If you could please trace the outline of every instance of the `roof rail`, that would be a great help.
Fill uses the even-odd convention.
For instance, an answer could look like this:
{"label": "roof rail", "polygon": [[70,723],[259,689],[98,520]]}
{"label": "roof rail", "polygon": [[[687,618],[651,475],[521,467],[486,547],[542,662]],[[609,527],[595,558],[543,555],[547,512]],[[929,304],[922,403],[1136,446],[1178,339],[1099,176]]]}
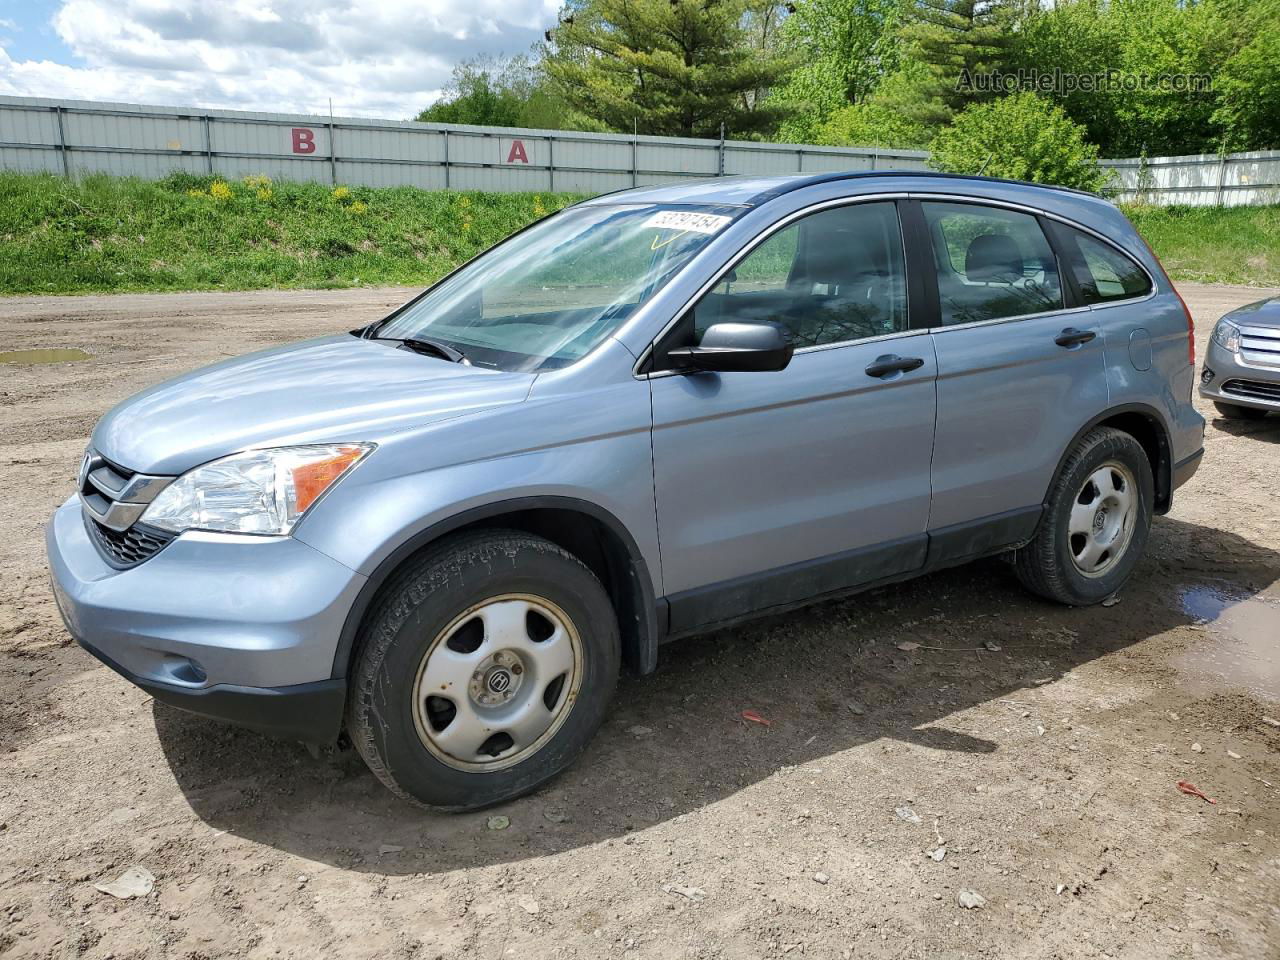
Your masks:
{"label": "roof rail", "polygon": [[851,179],[910,177],[980,182],[1033,187],[1060,191],[1103,200],[1099,194],[1066,186],[1036,183],[1028,181],[985,176],[916,170],[868,170],[825,173],[796,178],[754,197],[753,202],[764,202],[787,193],[813,185]]}

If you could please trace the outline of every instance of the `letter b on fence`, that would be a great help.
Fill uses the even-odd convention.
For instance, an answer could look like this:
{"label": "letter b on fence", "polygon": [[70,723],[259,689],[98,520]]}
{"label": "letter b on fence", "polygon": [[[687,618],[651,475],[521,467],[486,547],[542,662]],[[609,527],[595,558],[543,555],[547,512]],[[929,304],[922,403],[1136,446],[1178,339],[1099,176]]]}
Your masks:
{"label": "letter b on fence", "polygon": [[308,128],[292,128],[291,132],[292,138],[292,151],[296,154],[313,154],[316,148],[314,131]]}

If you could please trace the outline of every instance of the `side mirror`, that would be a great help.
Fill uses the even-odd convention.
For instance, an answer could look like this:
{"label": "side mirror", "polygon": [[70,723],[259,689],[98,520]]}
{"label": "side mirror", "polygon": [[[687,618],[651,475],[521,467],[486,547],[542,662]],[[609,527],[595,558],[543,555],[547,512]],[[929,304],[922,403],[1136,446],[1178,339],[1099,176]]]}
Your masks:
{"label": "side mirror", "polygon": [[697,346],[675,348],[668,351],[668,357],[679,366],[688,369],[711,372],[758,372],[783,370],[789,363],[795,350],[784,327],[775,323],[753,323],[726,322],[714,324],[708,328]]}

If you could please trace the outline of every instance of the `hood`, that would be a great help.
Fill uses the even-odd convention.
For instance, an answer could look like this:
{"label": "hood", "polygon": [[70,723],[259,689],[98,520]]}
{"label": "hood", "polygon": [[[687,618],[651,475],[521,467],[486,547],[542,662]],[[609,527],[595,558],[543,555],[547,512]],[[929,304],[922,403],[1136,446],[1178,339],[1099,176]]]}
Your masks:
{"label": "hood", "polygon": [[209,366],[148,389],[117,405],[98,422],[90,442],[105,459],[135,472],[174,476],[202,463],[249,448],[311,442],[377,440],[381,434],[453,418],[494,406],[522,402],[527,396],[535,374],[507,373],[461,365],[400,349],[393,344],[339,335],[277,348]]}
{"label": "hood", "polygon": [[1224,318],[1243,326],[1262,327],[1280,329],[1280,297],[1274,297],[1255,302],[1238,308],[1226,314]]}

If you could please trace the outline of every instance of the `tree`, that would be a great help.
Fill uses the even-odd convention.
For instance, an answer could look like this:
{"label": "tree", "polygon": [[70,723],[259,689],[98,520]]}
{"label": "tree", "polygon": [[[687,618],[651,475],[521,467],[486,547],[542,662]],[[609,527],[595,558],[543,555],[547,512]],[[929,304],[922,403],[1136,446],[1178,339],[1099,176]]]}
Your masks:
{"label": "tree", "polygon": [[[1012,69],[1047,73],[1056,69],[1076,77],[1101,75],[1122,64],[1124,37],[1119,17],[1112,15],[1110,6],[1104,6],[1093,0],[1067,0],[1029,16],[1018,33]],[[1116,155],[1114,146],[1125,134],[1120,116],[1120,92],[1077,89],[1056,94],[1055,99],[1073,120],[1085,126],[1088,139],[1109,155]]]}
{"label": "tree", "polygon": [[929,139],[929,129],[897,111],[874,100],[836,110],[818,129],[815,142],[823,145],[880,147],[890,149],[924,149]]}
{"label": "tree", "polygon": [[525,64],[517,61],[503,62],[487,57],[457,64],[440,100],[423,110],[417,117],[417,121],[500,126],[519,126],[530,83],[526,75]]}
{"label": "tree", "polygon": [[817,129],[816,142],[828,145],[876,146],[888,148],[924,149],[935,132],[934,128],[914,118],[914,113],[902,105],[919,102],[923,86],[929,82],[929,71],[921,62],[908,59],[894,73],[883,79],[871,96],[860,103],[837,110]]}
{"label": "tree", "polygon": [[934,125],[945,124],[957,112],[972,103],[992,99],[999,94],[981,90],[978,77],[995,72],[1008,72],[1019,24],[1038,4],[1030,0],[915,0],[908,23],[901,32],[902,41],[913,46],[920,61],[928,65],[933,81],[922,86],[917,102],[905,105],[917,121]]}
{"label": "tree", "polygon": [[569,109],[542,74],[538,66],[524,55],[507,59],[483,58],[462,62],[455,66],[452,78],[440,100],[423,110],[416,119],[421,122],[432,122],[551,129],[600,130],[600,124]]}
{"label": "tree", "polygon": [[782,124],[781,139],[804,142],[818,136],[819,129],[835,113],[866,102],[885,75],[897,68],[899,48],[896,33],[906,7],[905,0],[800,0],[783,25],[784,43],[799,65],[773,95],[778,101],[796,106],[796,113]]}
{"label": "tree", "polygon": [[678,136],[718,137],[722,123],[729,135],[763,134],[772,130],[791,108],[754,94],[775,85],[792,66],[787,58],[753,47],[749,38],[750,12],[759,7],[748,0],[581,0],[548,35],[542,66],[570,105],[614,130]]}
{"label": "tree", "polygon": [[1265,0],[1255,4],[1251,3],[1229,22],[1234,28],[1228,44],[1235,50],[1227,59],[1216,79],[1218,104],[1212,118],[1223,132],[1225,145],[1232,150],[1280,149],[1280,0]]}
{"label": "tree", "polygon": [[1178,154],[1215,151],[1226,142],[1235,150],[1276,143],[1276,128],[1267,117],[1276,106],[1275,84],[1280,73],[1275,50],[1280,37],[1280,0],[1058,0],[1051,9],[1039,9],[1022,21],[1015,37],[1015,67],[1044,73],[1057,68],[1067,75],[1096,76],[1113,72],[1101,90],[1062,90],[1055,97],[1070,116],[1087,128],[1087,136],[1108,156]]}
{"label": "tree", "polygon": [[941,130],[931,143],[931,164],[939,171],[995,176],[1097,191],[1107,184],[1110,175],[1097,164],[1098,149],[1085,140],[1083,127],[1073,122],[1061,108],[1033,93],[1020,92],[989,103],[971,105],[956,116],[951,125]]}

